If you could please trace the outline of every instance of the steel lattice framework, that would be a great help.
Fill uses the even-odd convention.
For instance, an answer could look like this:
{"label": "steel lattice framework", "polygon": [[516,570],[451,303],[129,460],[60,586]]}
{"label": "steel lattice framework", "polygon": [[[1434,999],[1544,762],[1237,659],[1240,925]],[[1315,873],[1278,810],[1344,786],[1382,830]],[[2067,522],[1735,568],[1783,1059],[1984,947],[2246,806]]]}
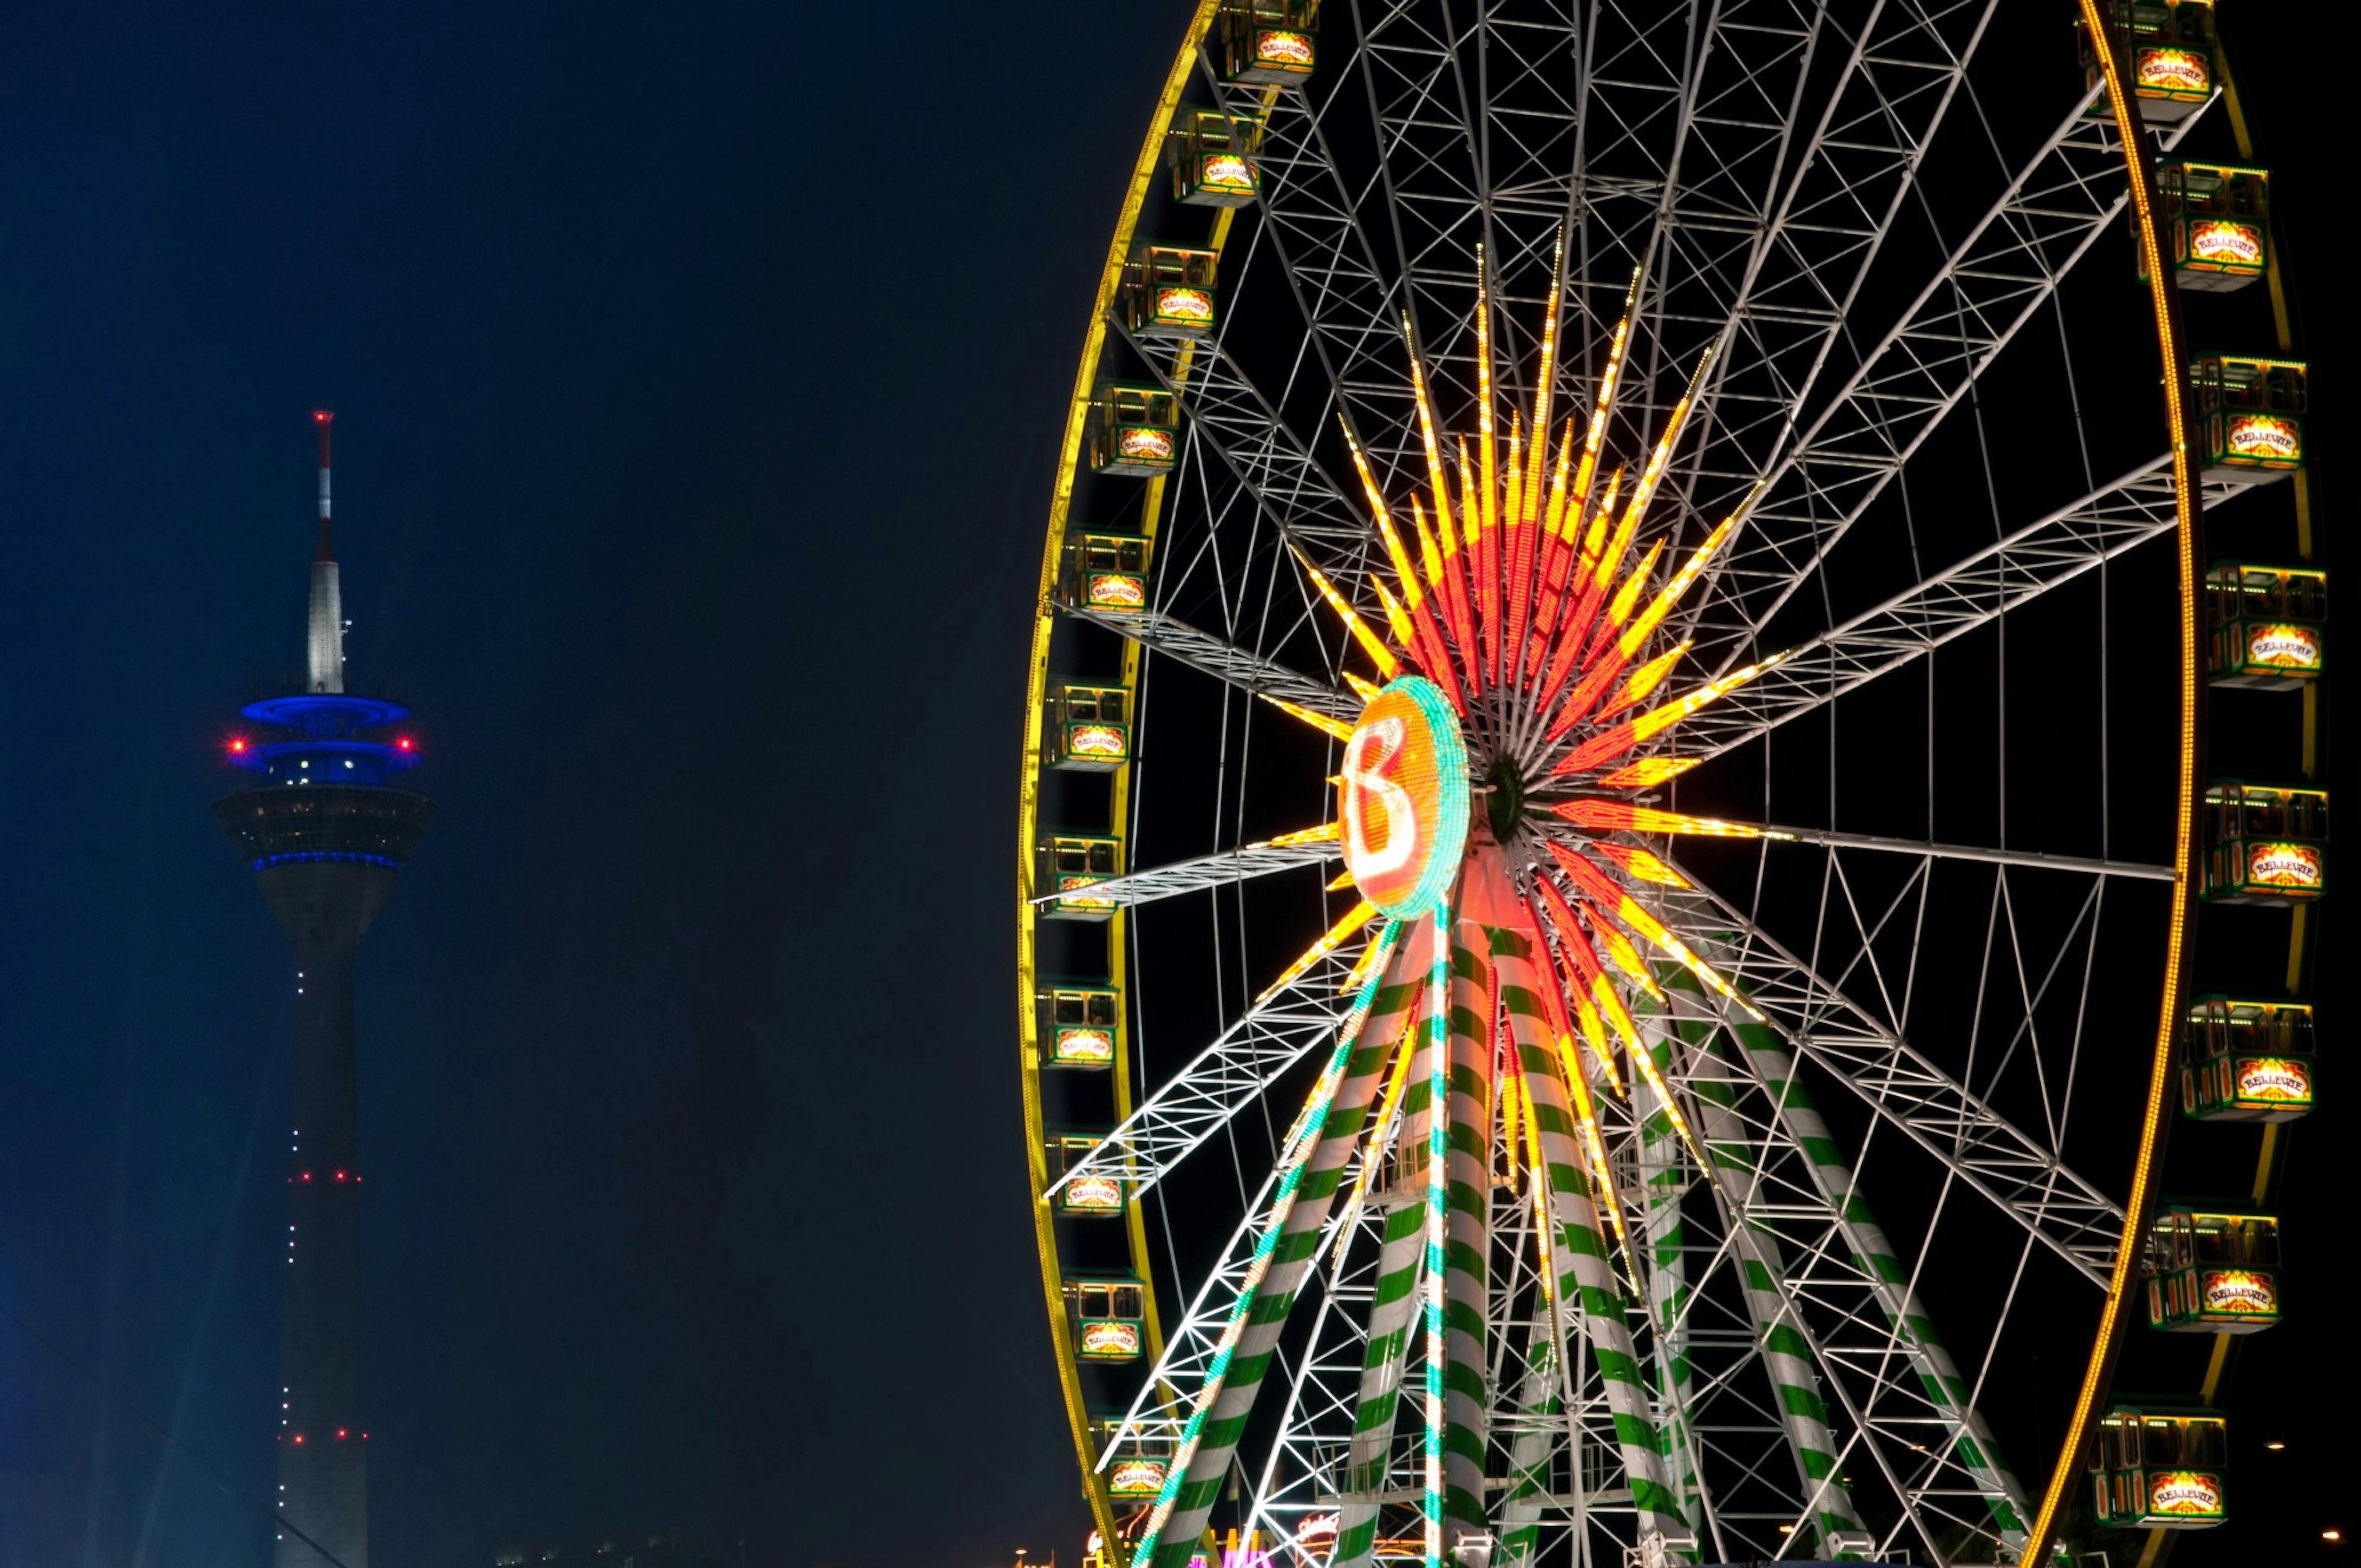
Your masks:
{"label": "steel lattice framework", "polygon": [[[1443,972],[1521,1113],[1487,1113],[1453,1157],[1489,1162],[1464,1312],[1471,1450],[1490,1562],[1609,1563],[1906,1552],[1940,1563],[2015,1561],[2039,1494],[2011,1464],[1994,1383],[2061,1301],[2093,1311],[2126,1225],[2116,1123],[2093,1104],[2093,1055],[2119,1034],[2104,985],[2152,961],[2177,866],[2142,815],[2160,785],[2106,718],[2157,681],[2112,656],[2125,574],[2246,484],[2182,496],[2158,445],[2136,302],[2083,280],[2123,263],[2127,160],[2102,85],[2027,48],[1991,0],[1323,4],[1316,71],[1276,84],[1224,80],[1208,0],[1173,71],[1115,237],[1071,411],[1037,623],[1020,907],[1037,1229],[1069,1407],[1103,1535],[1178,1565],[1217,1515],[1290,1563],[1470,1554],[1412,1420],[1411,1291],[1442,1290],[1443,1252],[1418,1263],[1407,1170],[1442,1119]],[[1547,729],[1533,628],[1499,604],[1438,636],[1470,670],[1484,635],[1511,646],[1461,706],[1484,789],[1508,767],[1534,802],[1494,817],[1447,916],[1379,926],[1332,873],[1344,847],[1261,817],[1310,745],[1332,775],[1368,691],[1364,648],[1433,671],[1411,635],[1420,545],[1392,554],[1372,511],[1491,514],[1495,443],[1521,460],[1493,410],[1536,411],[1521,439],[1590,443],[1654,499],[1622,560],[1696,557],[1678,605],[1623,658],[1679,654],[1710,694],[1631,751],[1656,770],[1610,820],[1545,768],[1586,731]],[[1166,853],[1093,884],[1128,1025],[1110,1114],[1053,1166],[1032,998],[1058,897],[1034,861],[1050,669],[1120,663],[1136,749],[1108,798],[1109,833]],[[1119,1399],[1076,1372],[1062,1202],[1089,1188],[1121,1191],[1132,1270],[1161,1301]],[[1117,304],[1134,244],[1152,232],[1219,253],[1221,315],[1203,336],[1132,329]],[[1150,191],[1183,102],[1228,115],[1258,170],[1257,199],[1212,221]],[[1628,1069],[1550,1038],[1558,990],[1604,1039],[1554,907],[1580,906],[1603,955],[1615,898],[1623,929],[1685,940],[1597,974],[1631,1021]],[[1149,481],[1080,472],[1099,381],[1156,385],[1180,405],[1176,462]],[[1064,540],[1085,523],[1150,536],[1157,558],[1147,604],[1094,607],[1073,588]],[[2024,652],[2063,617],[2088,620],[2091,724],[2061,741],[2055,712],[2024,697]],[[2047,746],[2096,780],[2065,809],[2012,756]],[[1994,408],[2058,433],[2041,464],[1995,461]],[[1214,794],[1155,794],[1162,757],[1213,754]],[[1269,933],[1281,913],[1331,931],[1296,963]],[[1110,1489],[1134,1460],[1166,1467],[1152,1508]],[[1439,620],[1453,609],[1432,555],[1424,569]],[[2168,151],[2203,113],[2147,136]],[[1434,943],[1431,985],[1405,954]]]}

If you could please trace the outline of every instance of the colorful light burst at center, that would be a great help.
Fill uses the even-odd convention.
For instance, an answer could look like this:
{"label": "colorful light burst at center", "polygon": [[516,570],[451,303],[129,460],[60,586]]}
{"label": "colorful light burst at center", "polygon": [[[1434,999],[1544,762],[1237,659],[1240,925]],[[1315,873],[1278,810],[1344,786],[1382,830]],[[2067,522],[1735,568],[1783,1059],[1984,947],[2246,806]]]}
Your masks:
{"label": "colorful light burst at center", "polygon": [[[1701,1164],[1704,1157],[1635,1011],[1657,1011],[1676,971],[1759,1020],[1763,1016],[1639,894],[1691,884],[1642,839],[1677,835],[1759,839],[1778,834],[1657,806],[1653,793],[1694,762],[1669,751],[1681,722],[1780,663],[1770,657],[1669,696],[1661,694],[1691,645],[1676,638],[1675,614],[1727,546],[1753,495],[1683,555],[1650,515],[1712,356],[1707,353],[1635,472],[1603,459],[1627,362],[1636,273],[1584,419],[1553,416],[1562,283],[1548,295],[1531,404],[1498,416],[1489,288],[1478,259],[1474,436],[1445,434],[1414,342],[1408,356],[1417,417],[1409,493],[1389,499],[1365,451],[1345,433],[1382,561],[1363,580],[1375,609],[1366,611],[1307,559],[1305,576],[1376,672],[1345,678],[1368,699],[1354,725],[1274,697],[1268,700],[1342,744],[1337,821],[1274,841],[1336,841],[1359,902],[1261,993],[1267,1001],[1383,915],[1388,922],[1345,981],[1361,994],[1338,1051],[1355,1042],[1378,980],[1422,951],[1431,968],[1396,976],[1389,1003],[1413,1021],[1385,1051],[1384,1092],[1349,1184],[1359,1203],[1404,1117],[1397,1113],[1414,1057],[1427,1063],[1429,1107],[1444,1104],[1445,1015],[1480,1032],[1477,1057],[1498,1064],[1483,1113],[1515,1179],[1521,1148],[1538,1199],[1542,1185],[1530,1058],[1520,1058],[1491,958],[1502,942],[1529,957],[1547,1074],[1562,1078],[1586,1184],[1620,1251],[1635,1300],[1643,1299],[1620,1194],[1610,1178],[1594,1091],[1628,1098],[1644,1084],[1649,1104]],[[1425,1258],[1419,1287],[1427,1330],[1400,1342],[1424,1344],[1424,1557],[1435,1568],[1478,1519],[1444,1518],[1483,1504],[1447,1503],[1443,1119],[1429,1111]],[[1137,1568],[1183,1568],[1235,1442],[1234,1422],[1208,1441],[1206,1416],[1242,1398],[1225,1361],[1209,1377],[1135,1552]],[[1471,964],[1486,970],[1490,1019],[1452,999]],[[1235,1321],[1247,1320],[1257,1282],[1240,1295]],[[1268,1250],[1284,1221],[1272,1217],[1257,1256]],[[1626,1465],[1656,1464],[1652,1440]]]}

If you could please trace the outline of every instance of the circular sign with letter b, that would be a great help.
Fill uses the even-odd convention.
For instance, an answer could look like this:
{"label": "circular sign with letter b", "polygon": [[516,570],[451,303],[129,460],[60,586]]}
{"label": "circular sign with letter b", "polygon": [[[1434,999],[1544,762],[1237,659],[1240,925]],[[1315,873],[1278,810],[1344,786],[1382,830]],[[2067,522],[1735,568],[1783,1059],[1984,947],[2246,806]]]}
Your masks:
{"label": "circular sign with letter b", "polygon": [[1467,756],[1455,715],[1441,691],[1421,676],[1403,676],[1389,684],[1366,706],[1346,746],[1339,788],[1339,822],[1346,867],[1363,897],[1390,917],[1410,917],[1430,909],[1446,891],[1466,844],[1469,807]]}

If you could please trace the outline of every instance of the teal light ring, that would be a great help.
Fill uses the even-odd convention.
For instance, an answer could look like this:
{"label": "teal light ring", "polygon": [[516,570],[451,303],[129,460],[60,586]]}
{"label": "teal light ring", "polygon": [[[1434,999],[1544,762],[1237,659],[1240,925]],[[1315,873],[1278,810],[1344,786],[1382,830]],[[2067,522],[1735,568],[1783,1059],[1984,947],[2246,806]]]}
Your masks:
{"label": "teal light ring", "polygon": [[1414,919],[1446,906],[1446,896],[1465,853],[1472,799],[1467,751],[1456,712],[1443,691],[1424,676],[1406,674],[1387,684],[1379,694],[1399,693],[1411,700],[1427,726],[1433,745],[1437,796],[1436,833],[1419,878],[1411,890],[1393,901],[1371,900],[1382,913],[1398,919]]}

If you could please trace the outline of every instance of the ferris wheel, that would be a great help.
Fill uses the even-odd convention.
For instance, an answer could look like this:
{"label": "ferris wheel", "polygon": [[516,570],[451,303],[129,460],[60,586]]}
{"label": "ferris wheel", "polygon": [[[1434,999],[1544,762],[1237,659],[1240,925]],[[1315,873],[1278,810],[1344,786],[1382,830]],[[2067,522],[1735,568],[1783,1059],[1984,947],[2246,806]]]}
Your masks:
{"label": "ferris wheel", "polygon": [[[1060,452],[1032,641],[1018,832],[1019,992],[1026,1145],[1049,1332],[1101,1562],[1148,1568],[1811,1561],[2030,1563],[2100,1529],[2139,1530],[2121,1564],[2229,1516],[2224,1403],[2237,1336],[2277,1321],[2279,1130],[2312,1101],[2305,967],[2327,851],[2315,733],[2326,602],[2303,473],[2303,395],[2268,200],[2208,0],[2005,14],[1994,0],[1587,0],[1568,4],[1203,0],[1156,104],[1101,276]],[[2207,714],[2237,701],[2243,735],[2304,715],[2287,777],[2209,773]]]}

